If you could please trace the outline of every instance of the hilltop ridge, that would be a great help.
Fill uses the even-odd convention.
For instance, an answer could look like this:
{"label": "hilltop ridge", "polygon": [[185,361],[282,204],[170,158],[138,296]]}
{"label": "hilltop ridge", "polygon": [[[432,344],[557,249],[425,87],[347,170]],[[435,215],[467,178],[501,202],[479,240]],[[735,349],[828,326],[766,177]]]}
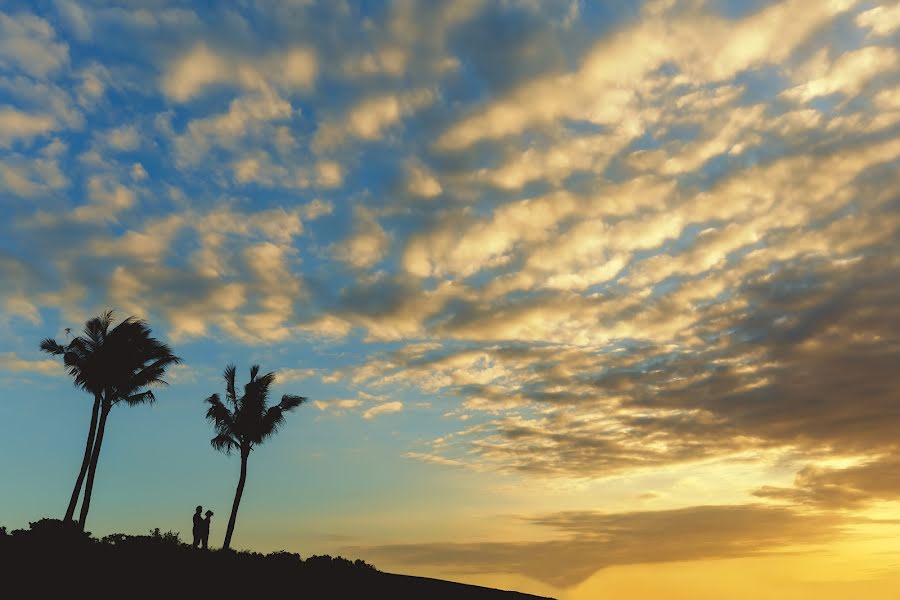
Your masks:
{"label": "hilltop ridge", "polygon": [[342,557],[310,556],[304,560],[297,554],[281,551],[265,555],[253,552],[197,549],[181,542],[177,534],[155,530],[148,535],[113,534],[99,540],[77,530],[77,525],[47,519],[32,523],[28,530],[0,531],[0,559],[4,572],[1,589],[40,598],[55,593],[83,592],[94,598],[128,595],[178,597],[214,595],[221,598],[240,597],[261,598],[271,594],[281,597],[287,592],[294,598],[403,598],[438,599],[473,598],[479,600],[541,600],[538,596],[435,579],[382,572],[361,560],[351,561]]}

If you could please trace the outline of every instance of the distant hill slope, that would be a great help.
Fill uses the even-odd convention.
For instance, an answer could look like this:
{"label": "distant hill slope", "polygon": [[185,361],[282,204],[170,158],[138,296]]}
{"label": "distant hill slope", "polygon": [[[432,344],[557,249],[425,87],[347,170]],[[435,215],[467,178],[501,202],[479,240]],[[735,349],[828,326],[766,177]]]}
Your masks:
{"label": "distant hill slope", "polygon": [[4,596],[41,598],[56,595],[75,598],[144,597],[172,598],[202,597],[256,599],[269,597],[286,598],[403,598],[427,600],[470,598],[481,600],[536,600],[537,596],[426,578],[384,573],[363,562],[328,556],[313,556],[303,560],[296,554],[281,552],[265,555],[249,552],[205,551],[180,543],[176,534],[155,532],[145,536],[112,535],[98,541],[58,521],[45,520],[31,524],[30,530],[0,531],[0,591]]}

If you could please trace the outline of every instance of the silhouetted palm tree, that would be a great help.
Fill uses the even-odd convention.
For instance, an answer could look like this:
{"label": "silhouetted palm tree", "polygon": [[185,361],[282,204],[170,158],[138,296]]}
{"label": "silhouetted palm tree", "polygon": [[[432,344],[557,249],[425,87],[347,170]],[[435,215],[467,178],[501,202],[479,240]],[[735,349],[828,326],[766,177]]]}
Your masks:
{"label": "silhouetted palm tree", "polygon": [[280,404],[268,406],[269,389],[276,377],[273,372],[258,377],[259,365],[250,368],[250,381],[244,386],[244,394],[240,397],[236,396],[235,381],[236,370],[234,365],[228,365],[223,373],[226,383],[226,400],[232,408],[222,402],[217,393],[204,400],[210,405],[206,416],[214,424],[216,435],[211,441],[212,447],[229,455],[232,450],[240,451],[240,474],[223,547],[229,550],[239,506],[246,480],[248,455],[255,447],[262,443],[276,432],[284,420],[284,413],[293,409],[305,402],[307,398],[294,395],[283,395]]}
{"label": "silhouetted palm tree", "polygon": [[[77,337],[65,346],[50,338],[43,339],[39,348],[50,354],[63,356],[64,363],[76,386],[85,390],[94,396],[91,420],[82,463],[65,515],[64,520],[68,521],[73,518],[75,509],[90,462],[95,437],[103,390],[96,364],[100,362],[100,354],[111,323],[112,311],[108,311],[102,315],[91,319],[86,323],[83,337]],[[65,332],[71,332],[68,327]]]}
{"label": "silhouetted palm tree", "polygon": [[85,451],[85,458],[70,503],[66,518],[71,520],[81,485],[84,481],[84,495],[78,523],[83,530],[89,510],[94,480],[108,415],[112,407],[122,401],[131,406],[155,401],[155,395],[146,387],[167,384],[162,378],[166,368],[181,361],[167,345],[150,336],[151,332],[144,321],[129,317],[110,330],[112,310],[98,317],[88,320],[83,336],[79,336],[64,347],[50,338],[41,342],[41,348],[53,354],[62,354],[76,385],[94,394],[95,399],[91,424]]}

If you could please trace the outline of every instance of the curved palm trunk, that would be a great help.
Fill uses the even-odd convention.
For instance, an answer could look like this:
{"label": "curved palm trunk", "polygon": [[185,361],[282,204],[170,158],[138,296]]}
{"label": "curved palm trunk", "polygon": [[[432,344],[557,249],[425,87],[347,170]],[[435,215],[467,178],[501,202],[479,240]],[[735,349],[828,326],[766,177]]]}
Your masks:
{"label": "curved palm trunk", "polygon": [[100,394],[95,394],[91,420],[82,464],[65,515],[64,520],[69,521],[73,519],[75,509],[91,459],[101,400]]}
{"label": "curved palm trunk", "polygon": [[93,485],[100,452],[104,435],[107,417],[111,408],[111,404],[105,400],[102,405],[98,426],[85,486],[84,498],[82,504],[79,519],[79,527],[83,532],[90,505]]}
{"label": "curved palm trunk", "polygon": [[246,480],[248,452],[241,451],[241,458],[240,476],[236,491],[232,509],[227,528],[223,548],[227,550],[230,546],[232,536],[235,525],[238,510]]}

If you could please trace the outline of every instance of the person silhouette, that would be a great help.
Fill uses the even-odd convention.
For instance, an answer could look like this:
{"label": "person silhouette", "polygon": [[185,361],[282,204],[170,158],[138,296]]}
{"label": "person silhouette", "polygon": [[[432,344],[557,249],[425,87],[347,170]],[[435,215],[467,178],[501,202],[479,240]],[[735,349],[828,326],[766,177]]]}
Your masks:
{"label": "person silhouette", "polygon": [[202,526],[201,531],[202,548],[207,550],[208,546],[208,541],[210,529],[210,522],[213,515],[213,511],[207,510],[205,514],[206,519],[201,519]]}
{"label": "person silhouette", "polygon": [[202,506],[198,505],[193,516],[193,526],[192,528],[193,540],[192,547],[199,547],[201,543],[204,524],[204,521],[202,515]]}

